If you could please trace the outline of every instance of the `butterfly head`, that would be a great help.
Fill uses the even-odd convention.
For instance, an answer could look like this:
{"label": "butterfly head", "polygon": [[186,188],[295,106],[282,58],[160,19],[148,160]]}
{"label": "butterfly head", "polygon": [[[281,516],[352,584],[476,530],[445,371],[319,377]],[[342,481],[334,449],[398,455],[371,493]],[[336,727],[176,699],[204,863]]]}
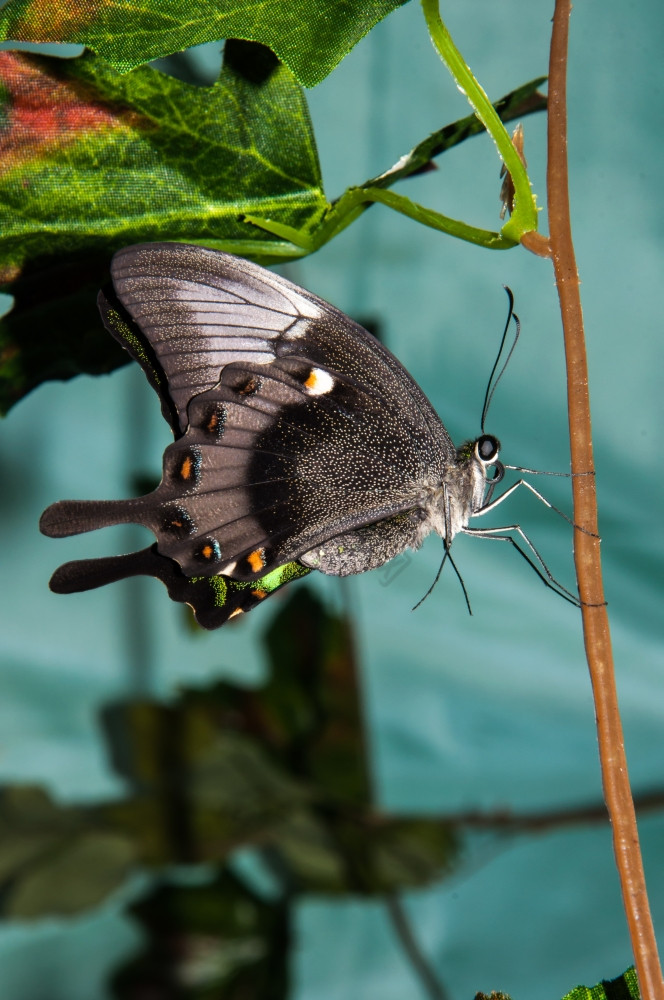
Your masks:
{"label": "butterfly head", "polygon": [[456,450],[456,464],[446,470],[444,482],[437,498],[436,511],[431,520],[431,525],[449,544],[459,531],[463,531],[473,516],[480,512],[489,501],[495,485],[502,480],[506,469],[498,459],[501,444],[493,435],[483,434],[474,440],[465,442]]}

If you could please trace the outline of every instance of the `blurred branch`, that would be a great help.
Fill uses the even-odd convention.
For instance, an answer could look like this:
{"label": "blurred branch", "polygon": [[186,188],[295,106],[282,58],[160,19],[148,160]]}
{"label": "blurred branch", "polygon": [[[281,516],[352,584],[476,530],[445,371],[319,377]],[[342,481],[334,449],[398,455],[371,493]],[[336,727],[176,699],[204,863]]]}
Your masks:
{"label": "blurred branch", "polygon": [[404,950],[427,995],[434,1000],[448,1000],[447,994],[430,964],[422,952],[414,936],[411,924],[400,899],[397,895],[391,894],[386,897],[385,905],[392,924]]}
{"label": "blurred branch", "polygon": [[[468,828],[503,830],[513,833],[547,831],[562,827],[583,824],[606,824],[609,819],[606,804],[602,801],[578,806],[549,811],[517,814],[507,810],[482,811],[476,810],[463,813],[453,813],[438,817],[439,821],[452,826],[462,826]],[[642,793],[634,797],[634,804],[639,814],[664,810],[664,788]]]}

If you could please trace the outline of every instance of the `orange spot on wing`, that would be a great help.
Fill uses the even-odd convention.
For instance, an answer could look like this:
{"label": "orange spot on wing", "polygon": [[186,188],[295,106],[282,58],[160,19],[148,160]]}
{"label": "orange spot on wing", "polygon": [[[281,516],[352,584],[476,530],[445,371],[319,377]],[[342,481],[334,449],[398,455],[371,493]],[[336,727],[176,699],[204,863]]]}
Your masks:
{"label": "orange spot on wing", "polygon": [[268,592],[261,589],[251,591],[252,595],[260,600],[261,600],[268,596]]}
{"label": "orange spot on wing", "polygon": [[318,376],[315,370],[316,369],[312,369],[309,375],[305,381],[304,386],[309,389],[315,388],[319,380]]}
{"label": "orange spot on wing", "polygon": [[247,560],[251,568],[252,572],[259,572],[265,565],[265,560],[264,551],[261,549],[257,549],[248,554]]}
{"label": "orange spot on wing", "polygon": [[243,609],[241,608],[236,608],[229,616],[229,620],[243,613]]}
{"label": "orange spot on wing", "polygon": [[180,468],[180,475],[182,479],[187,480],[191,478],[193,467],[193,462],[191,456],[187,455],[184,459]]}
{"label": "orange spot on wing", "polygon": [[252,395],[259,391],[262,382],[257,377],[250,375],[234,386],[235,391],[240,395]]}
{"label": "orange spot on wing", "polygon": [[201,553],[205,559],[210,559],[214,554],[214,550],[211,545],[207,544],[202,548]]}

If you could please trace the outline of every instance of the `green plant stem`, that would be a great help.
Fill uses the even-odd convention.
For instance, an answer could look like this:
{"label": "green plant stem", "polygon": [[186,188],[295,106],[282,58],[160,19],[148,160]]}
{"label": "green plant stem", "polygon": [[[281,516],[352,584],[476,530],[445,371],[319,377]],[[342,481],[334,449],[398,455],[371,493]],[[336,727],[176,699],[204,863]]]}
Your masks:
{"label": "green plant stem", "polygon": [[[402,195],[387,190],[395,182],[411,175],[428,164],[432,158],[450,149],[470,136],[485,130],[483,122],[473,113],[432,134],[403,157],[392,168],[360,185],[347,189],[327,210],[322,217],[299,229],[273,219],[258,216],[250,213],[244,216],[244,221],[251,223],[279,238],[279,257],[293,258],[314,252],[349,226],[373,203],[380,203],[420,223],[457,238],[491,249],[508,249],[518,245],[519,238],[531,240],[531,245],[535,245],[539,235],[533,230],[512,236],[504,229],[500,233],[475,227],[427,208]],[[502,98],[491,109],[493,117],[500,121],[506,121],[544,109],[547,100],[536,89],[546,78],[533,80]],[[251,255],[251,243],[258,244],[260,256],[265,256],[265,247],[256,241],[236,241],[237,249],[219,244],[219,248],[243,254],[241,247],[247,246]],[[509,141],[509,157],[515,169],[515,151]],[[523,166],[517,155],[522,175]]]}
{"label": "green plant stem", "polygon": [[485,92],[476,79],[457,48],[440,16],[437,0],[421,0],[426,23],[434,46],[453,77],[459,89],[465,94],[475,113],[495,142],[500,157],[511,175],[514,188],[514,204],[511,216],[502,229],[503,236],[518,241],[524,234],[537,229],[537,209],[526,170],[503,124]]}
{"label": "green plant stem", "polygon": [[313,252],[339,234],[361,214],[368,203],[381,203],[402,214],[426,226],[489,249],[508,249],[517,245],[513,239],[503,234],[474,227],[425,207],[400,194],[380,188],[365,188],[359,187],[347,190],[335,205],[325,223],[317,229],[309,233],[272,220],[263,219],[252,215],[246,215],[245,220],[263,228],[309,253]]}
{"label": "green plant stem", "polygon": [[664,990],[654,931],[649,908],[634,807],[630,788],[615,681],[608,617],[604,600],[597,521],[597,508],[592,445],[587,363],[578,275],[571,232],[568,184],[566,71],[571,0],[555,0],[550,59],[549,88],[547,187],[551,252],[560,302],[566,354],[574,516],[574,522],[586,530],[575,532],[575,561],[582,611],[585,647],[595,703],[599,751],[605,799],[613,829],[614,848],[641,994],[644,1000],[663,1000]]}

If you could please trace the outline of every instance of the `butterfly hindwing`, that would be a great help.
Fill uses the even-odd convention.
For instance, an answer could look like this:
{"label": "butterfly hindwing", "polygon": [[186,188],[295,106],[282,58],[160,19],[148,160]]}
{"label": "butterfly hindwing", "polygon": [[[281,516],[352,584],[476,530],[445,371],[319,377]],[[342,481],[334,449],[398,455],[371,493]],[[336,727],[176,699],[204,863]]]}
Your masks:
{"label": "butterfly hindwing", "polygon": [[[250,579],[296,557],[327,540],[415,507],[429,479],[431,487],[442,470],[437,464],[425,465],[424,432],[415,419],[390,420],[390,410],[358,384],[337,372],[312,368],[310,361],[287,356],[264,368],[234,364],[225,368],[220,385],[191,402],[189,430],[165,452],[164,480],[145,508],[152,529],[158,537],[160,551],[176,560],[187,573],[219,571],[240,579]],[[320,381],[327,391],[307,394],[306,383]],[[208,426],[211,418],[216,439],[210,444]]]}

